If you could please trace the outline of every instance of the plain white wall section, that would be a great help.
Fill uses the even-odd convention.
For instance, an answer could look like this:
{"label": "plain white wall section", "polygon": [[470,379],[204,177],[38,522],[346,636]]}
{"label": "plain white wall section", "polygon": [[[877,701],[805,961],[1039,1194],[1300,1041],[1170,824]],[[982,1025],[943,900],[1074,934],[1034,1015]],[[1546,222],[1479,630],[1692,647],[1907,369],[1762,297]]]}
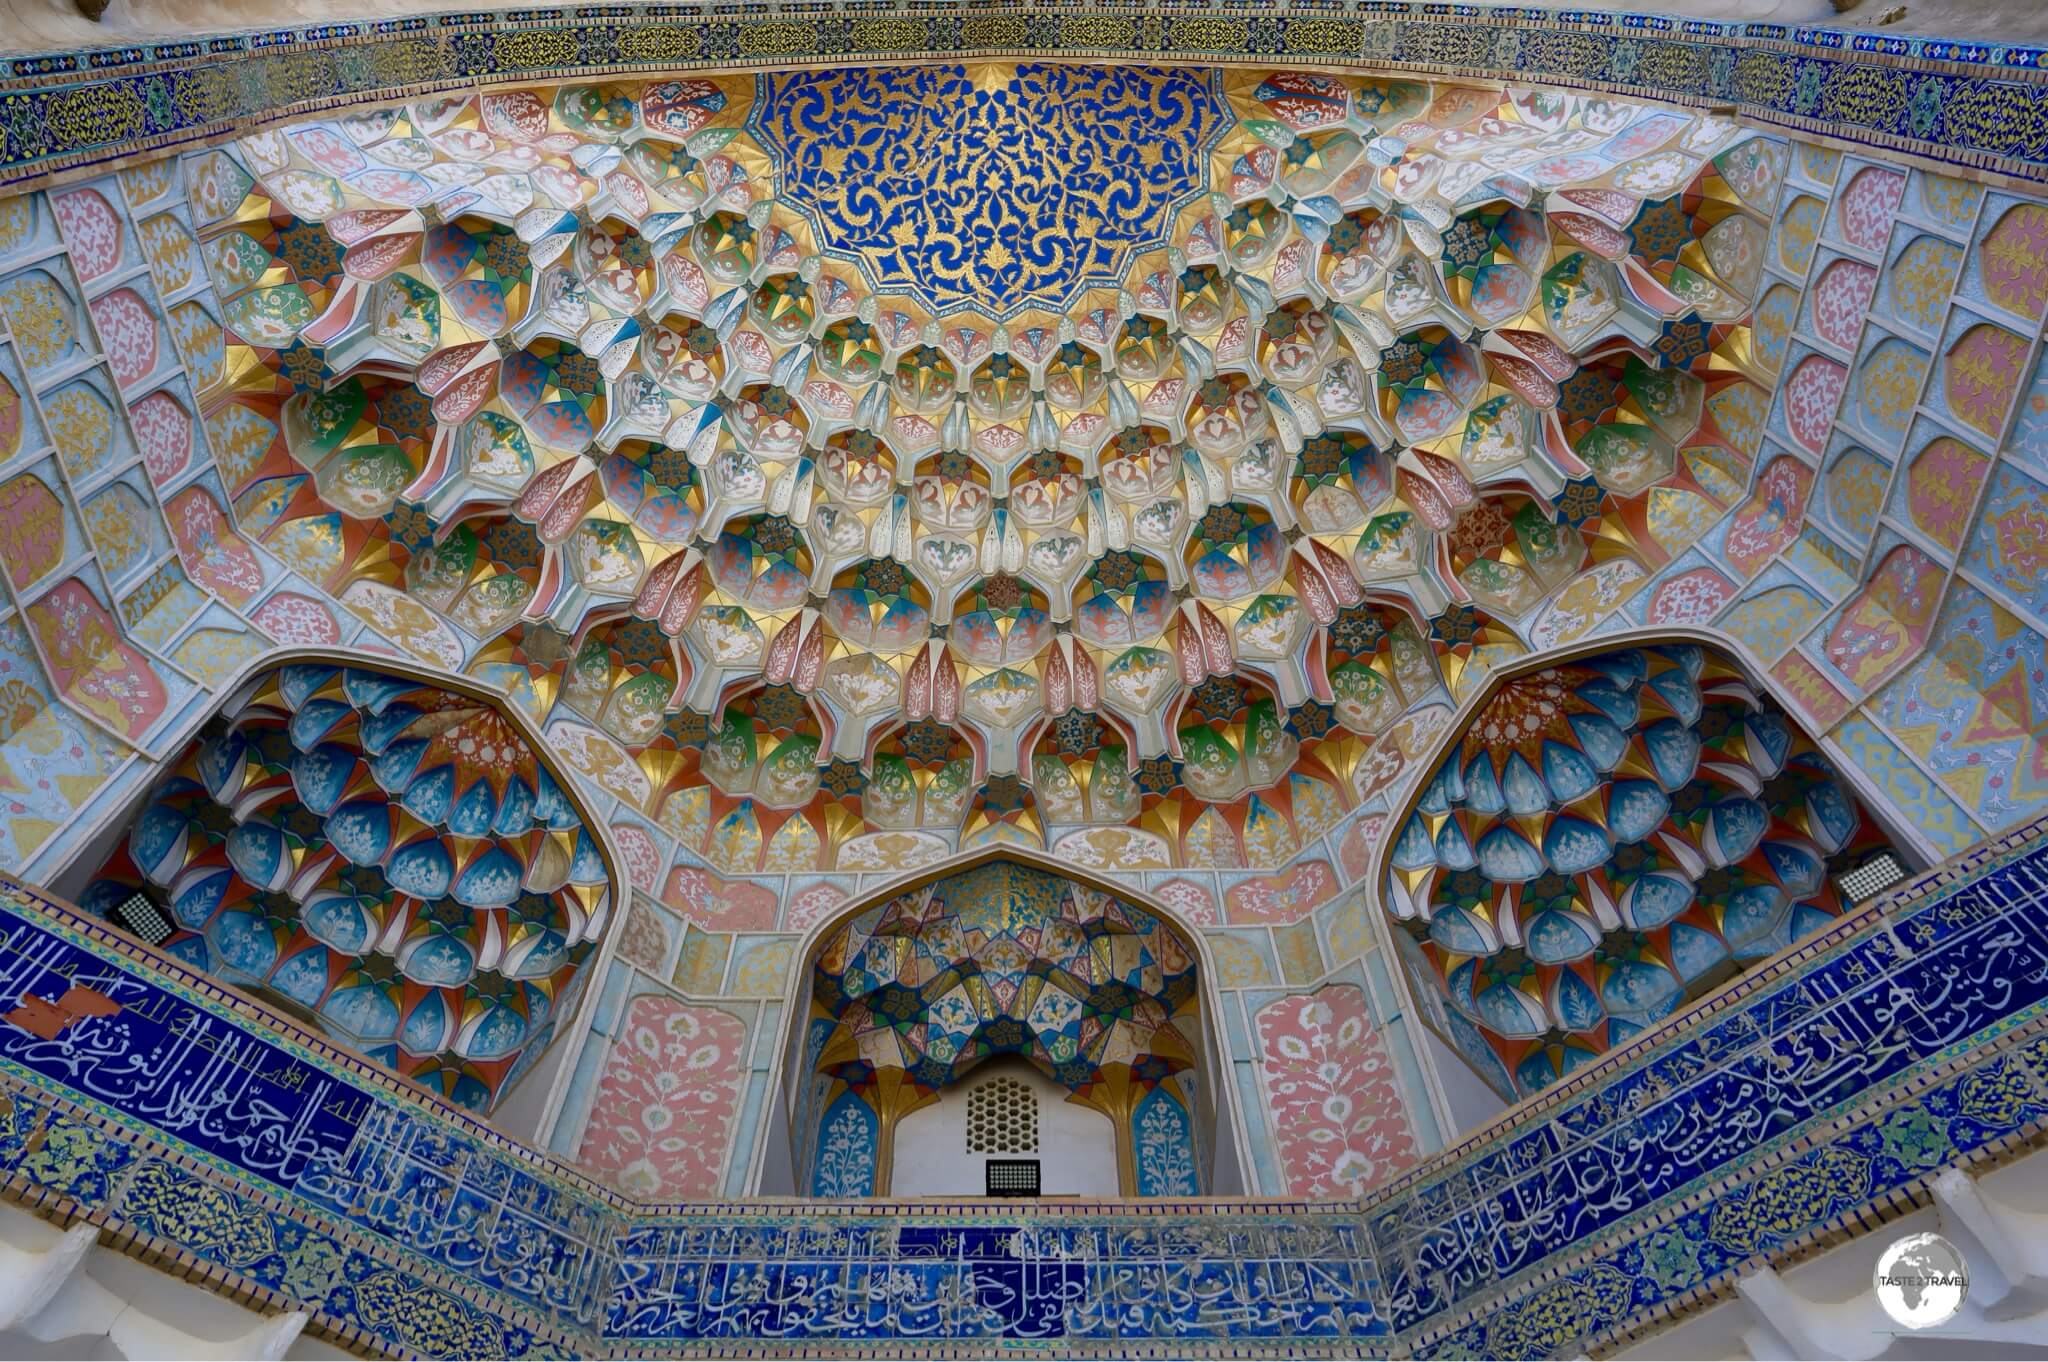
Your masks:
{"label": "plain white wall section", "polygon": [[1449,1044],[1428,1027],[1418,1024],[1411,1029],[1422,1038],[1427,1061],[1435,1068],[1454,1127],[1447,1133],[1446,1144],[1454,1144],[1464,1135],[1476,1131],[1500,1116],[1509,1106]]}
{"label": "plain white wall section", "polygon": [[1022,1059],[1006,1057],[987,1060],[938,1095],[938,1101],[905,1117],[897,1127],[893,1150],[891,1196],[982,1196],[985,1190],[984,1165],[989,1156],[968,1152],[967,1117],[970,1094],[981,1085],[1001,1076],[1024,1082],[1037,1101],[1038,1153],[1015,1156],[1041,1159],[1041,1194],[1114,1197],[1119,1194],[1114,1126],[1107,1116],[1091,1108],[1067,1101],[1068,1092]]}

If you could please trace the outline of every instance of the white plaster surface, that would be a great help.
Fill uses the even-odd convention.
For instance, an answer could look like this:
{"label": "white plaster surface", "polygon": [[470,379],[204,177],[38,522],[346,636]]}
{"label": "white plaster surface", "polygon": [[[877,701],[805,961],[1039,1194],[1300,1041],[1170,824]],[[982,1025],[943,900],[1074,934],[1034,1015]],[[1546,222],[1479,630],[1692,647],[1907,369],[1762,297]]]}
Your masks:
{"label": "white plaster surface", "polygon": [[993,1059],[976,1066],[964,1079],[941,1092],[936,1102],[905,1117],[896,1130],[891,1195],[897,1197],[984,1195],[986,1156],[967,1152],[966,1121],[969,1094],[978,1086],[1001,1075],[1025,1082],[1037,1096],[1042,1195],[1119,1196],[1114,1126],[1097,1110],[1067,1101],[1068,1092],[1021,1059]]}

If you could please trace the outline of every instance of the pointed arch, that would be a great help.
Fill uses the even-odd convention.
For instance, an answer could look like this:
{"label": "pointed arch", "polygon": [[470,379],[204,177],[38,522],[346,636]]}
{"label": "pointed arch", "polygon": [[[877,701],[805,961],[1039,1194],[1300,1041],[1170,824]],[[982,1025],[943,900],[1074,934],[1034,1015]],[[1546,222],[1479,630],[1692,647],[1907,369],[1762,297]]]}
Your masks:
{"label": "pointed arch", "polygon": [[1507,1101],[1528,1096],[1734,977],[1790,947],[1843,908],[1836,875],[1899,840],[1873,817],[1852,765],[1833,759],[1787,701],[1723,634],[1701,628],[1628,631],[1517,660],[1471,694],[1408,777],[1369,876],[1424,1022]]}
{"label": "pointed arch", "polygon": [[[1175,1073],[1176,1100],[1193,1108],[1190,1125],[1203,1193],[1234,1191],[1242,1183],[1243,1117],[1239,1110],[1218,1009],[1213,958],[1202,935],[1161,902],[1028,850],[1005,845],[989,847],[897,878],[840,907],[806,931],[797,952],[799,986],[793,994],[771,1072],[770,1107],[755,1154],[751,1190],[763,1194],[811,1192],[810,1170],[823,1114],[836,1109],[848,1086],[819,1072],[834,1062],[832,1047],[847,1044],[830,1009],[820,1001],[820,962],[856,922],[929,890],[942,893],[953,884],[995,867],[1012,866],[1036,885],[1094,895],[1131,920],[1151,920],[1188,962],[1184,1004],[1174,1017],[1194,1023],[1184,1069]],[[1157,1087],[1160,1077],[1141,1063],[1137,1077],[1118,1071],[1110,1084],[1117,1090],[1091,1101],[1128,1128],[1138,1105]],[[1035,1068],[1074,1091],[1100,1080],[1031,1050],[1026,1042],[1003,1045],[995,1051],[1022,1054]],[[940,1087],[971,1070],[985,1056],[976,1053],[961,1062],[889,1083],[935,1080]],[[1137,1195],[1140,1177],[1128,1163],[1121,1179],[1126,1195]],[[907,1111],[920,1103],[915,1095],[891,1098]],[[1179,1179],[1152,1179],[1146,1185],[1180,1186]],[[948,974],[936,977],[950,989],[958,981]],[[877,1135],[885,1166],[887,1135]]]}

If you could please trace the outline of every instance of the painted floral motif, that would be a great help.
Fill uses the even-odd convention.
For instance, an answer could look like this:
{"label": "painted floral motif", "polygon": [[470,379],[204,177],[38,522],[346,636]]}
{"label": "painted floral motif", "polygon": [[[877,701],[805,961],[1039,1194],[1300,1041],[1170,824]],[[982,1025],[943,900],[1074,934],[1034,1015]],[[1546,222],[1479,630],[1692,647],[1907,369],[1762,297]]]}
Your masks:
{"label": "painted floral motif", "polygon": [[611,830],[627,868],[633,887],[651,894],[659,890],[661,858],[652,834],[638,823],[619,822],[612,825]]}
{"label": "painted floral motif", "polygon": [[1825,210],[1821,200],[1801,194],[1787,206],[1777,226],[1778,253],[1780,264],[1795,278],[1803,277],[1810,263],[1818,241]]}
{"label": "painted floral motif", "polygon": [[264,586],[263,570],[246,542],[232,529],[220,507],[203,487],[191,487],[175,496],[165,506],[166,517],[182,561],[193,580],[235,604],[245,604]]}
{"label": "painted floral motif", "polygon": [[1138,1179],[1138,1195],[1148,1197],[1194,1196],[1198,1191],[1191,1128],[1183,1105],[1163,1088],[1154,1088],[1135,1109],[1132,1132],[1134,1160]]}
{"label": "painted floral motif", "polygon": [[60,389],[44,398],[43,407],[54,442],[68,472],[75,478],[89,478],[105,466],[114,451],[114,417],[111,407],[97,389],[85,382],[77,382]]}
{"label": "painted floral motif", "polygon": [[872,1195],[877,1151],[877,1122],[873,1110],[854,1093],[846,1090],[829,1108],[823,1123],[813,1171],[811,1195],[830,1198],[852,1198]]}
{"label": "painted floral motif", "polygon": [[225,683],[267,650],[266,640],[252,631],[241,629],[201,629],[195,631],[179,643],[170,658],[185,671],[215,688]]}
{"label": "painted floral motif", "polygon": [[1720,627],[1742,642],[1755,657],[1766,661],[1773,660],[1799,640],[1826,610],[1826,603],[1809,589],[1798,585],[1779,585],[1756,592],[1729,611],[1720,622]]}
{"label": "painted floral motif", "polygon": [[1766,468],[1754,493],[1734,517],[1726,538],[1725,552],[1729,562],[1744,578],[1755,574],[1771,558],[1788,546],[1799,532],[1813,478],[1811,470],[1794,458],[1780,458]]}
{"label": "painted floral motif", "polygon": [[208,599],[186,579],[179,565],[174,562],[165,564],[125,594],[121,602],[121,613],[132,639],[148,647],[162,650],[204,607]]}
{"label": "painted floral motif", "polygon": [[2020,404],[2007,447],[2010,455],[2039,472],[2048,473],[2048,359],[2037,364],[2033,380]]}
{"label": "painted floral motif", "polygon": [[98,551],[100,560],[110,578],[117,580],[150,555],[155,537],[151,527],[159,522],[156,510],[133,488],[118,483],[85,503],[82,510],[88,532]]}
{"label": "painted floral motif", "polygon": [[123,251],[124,227],[121,218],[100,193],[90,188],[51,196],[50,205],[69,247],[72,263],[81,281],[88,283],[113,271],[120,263]]}
{"label": "painted floral motif", "polygon": [[1879,438],[1890,437],[1892,447],[1904,432],[1926,376],[1929,361],[1926,353],[1903,341],[1894,339],[1880,343],[1858,369],[1855,409],[1866,430]]}
{"label": "painted floral motif", "polygon": [[10,579],[17,588],[26,588],[54,569],[63,559],[66,539],[63,506],[47,484],[34,475],[23,473],[0,486],[0,563],[4,563]]}
{"label": "painted floral motif", "polygon": [[225,376],[225,353],[223,333],[220,326],[198,301],[187,301],[170,308],[168,321],[178,353],[188,372],[195,390],[209,390]]}
{"label": "painted floral motif", "polygon": [[1356,883],[1370,873],[1372,859],[1380,843],[1381,834],[1388,816],[1379,812],[1358,817],[1346,831],[1340,845],[1339,860],[1347,883]]}
{"label": "painted floral motif", "polygon": [[1950,295],[1962,255],[1961,248],[1936,236],[1924,235],[1915,239],[1900,255],[1888,273],[1888,286],[1898,320],[1930,331],[1937,326]]}
{"label": "painted floral motif", "polygon": [[1794,439],[1811,452],[1821,452],[1848,374],[1843,365],[1815,354],[1803,359],[1784,388],[1784,407],[1787,426]]}
{"label": "painted floral motif", "polygon": [[11,459],[21,448],[26,421],[26,408],[21,395],[4,373],[0,373],[0,460]]}
{"label": "painted floral motif", "polygon": [[1928,213],[1938,222],[1951,227],[1965,226],[1976,213],[1985,196],[1985,185],[1973,181],[1924,172],[1919,177],[1922,201]]}
{"label": "painted floral motif", "polygon": [[38,199],[30,194],[16,194],[0,200],[0,254],[12,255],[21,249],[31,238],[35,230]]}
{"label": "painted floral motif", "polygon": [[778,903],[776,893],[754,882],[725,880],[695,866],[679,865],[671,871],[660,898],[693,922],[709,930],[725,932],[774,930]]}
{"label": "painted floral motif", "polygon": [[32,370],[46,370],[69,355],[77,341],[77,310],[71,296],[47,271],[32,270],[0,285],[0,311],[5,314],[14,343],[24,363]]}
{"label": "painted floral motif", "polygon": [[1322,861],[1303,861],[1276,875],[1242,881],[1230,887],[1226,895],[1229,920],[1235,924],[1260,923],[1284,926],[1301,920],[1313,909],[1335,895],[1338,881],[1330,865]]}
{"label": "painted floral motif", "polygon": [[140,229],[142,249],[149,262],[160,290],[168,295],[183,290],[199,278],[197,251],[190,233],[174,213],[163,213],[142,223]]}
{"label": "painted floral motif", "polygon": [[785,930],[792,932],[804,932],[830,916],[846,899],[845,892],[836,885],[820,883],[798,891],[789,898]]}
{"label": "painted floral motif", "polygon": [[747,940],[736,947],[728,991],[736,997],[782,998],[787,995],[792,942],[785,937]]}
{"label": "painted floral motif", "polygon": [[106,609],[83,583],[75,579],[63,582],[26,611],[57,688],[68,700],[130,740],[139,739],[163,713],[167,700],[164,682],[140,651],[126,642]]}
{"label": "painted floral motif", "polygon": [[1985,455],[1946,435],[1931,441],[1909,464],[1906,475],[1906,495],[1911,521],[1937,543],[1952,551],[1960,546],[1978,491],[1991,462]]}
{"label": "painted floral motif", "polygon": [[1846,350],[1853,350],[1878,279],[1877,271],[1872,267],[1853,260],[1838,260],[1823,269],[1812,287],[1810,306],[1816,335]]}
{"label": "painted floral motif", "polygon": [[161,390],[147,395],[132,405],[128,413],[149,475],[159,484],[173,478],[189,464],[193,447],[193,425],[190,413],[170,394]]}
{"label": "painted floral motif", "polygon": [[149,204],[169,193],[177,184],[178,158],[166,157],[158,160],[125,167],[119,171],[118,177],[130,205],[139,208]]}
{"label": "painted floral motif", "polygon": [[1797,291],[1786,285],[1778,284],[1768,290],[1754,312],[1752,322],[1758,360],[1764,369],[1775,373],[1782,365],[1797,318],[1799,297]]}
{"label": "painted floral motif", "polygon": [[1646,612],[1646,621],[1651,624],[1673,624],[1699,622],[1709,619],[1732,597],[1734,586],[1723,574],[1710,567],[1698,567],[1675,575],[1659,583],[1653,590]]}
{"label": "painted floral motif", "polygon": [[1198,926],[1215,925],[1218,920],[1214,892],[1193,880],[1178,878],[1153,887],[1150,891],[1153,897],[1173,912],[1181,921]]}
{"label": "painted floral motif", "polygon": [[1892,550],[1865,587],[1850,602],[1827,636],[1825,651],[1828,661],[1857,688],[1866,690],[1915,654],[1924,642],[1939,599],[1942,574],[1940,566],[1919,550],[1908,546]]}
{"label": "painted floral motif", "polygon": [[1945,394],[1954,416],[1995,441],[1999,438],[2007,411],[2021,385],[2021,368],[2029,347],[2027,340],[2000,327],[1986,323],[1973,327],[1949,351],[1944,364]]}
{"label": "painted floral motif", "polygon": [[315,598],[299,593],[280,591],[267,598],[250,616],[251,623],[281,644],[290,646],[307,645],[328,645],[340,641],[339,626],[330,608]]}
{"label": "painted floral motif", "polygon": [[1989,301],[2022,317],[2038,321],[2048,307],[2048,205],[2024,202],[2009,209],[1985,236],[1978,249],[1982,281]]}
{"label": "painted floral motif", "polygon": [[1801,653],[1788,652],[1771,670],[1771,675],[1813,723],[1817,732],[1829,729],[1848,712],[1852,702]]}
{"label": "painted floral motif", "polygon": [[128,388],[155,372],[158,360],[158,331],[156,317],[151,305],[132,289],[122,288],[102,296],[89,305],[109,367],[122,388]]}
{"label": "painted floral motif", "polygon": [[622,926],[617,956],[658,976],[666,969],[671,940],[670,932],[663,914],[644,899],[636,895],[632,900],[625,921]]}
{"label": "painted floral motif", "polygon": [[589,1172],[613,1180],[625,1194],[643,1200],[678,1200],[718,1194],[745,1075],[746,1026],[736,1017],[714,1008],[692,1006],[662,995],[634,998],[615,1039],[586,1126],[577,1161]]}
{"label": "painted floral motif", "polygon": [[1858,171],[1837,201],[1837,221],[1843,239],[1853,246],[1875,252],[1883,250],[1893,217],[1904,191],[1907,176],[1902,172],[1872,168]]}
{"label": "painted floral motif", "polygon": [[1969,566],[2037,614],[2048,604],[2048,488],[2008,466],[1997,471],[1967,558]]}
{"label": "painted floral motif", "polygon": [[1887,464],[1862,448],[1851,448],[1840,453],[1826,473],[1826,506],[1830,519],[1855,543],[1867,542],[1874,529],[1891,471]]}
{"label": "painted floral motif", "polygon": [[1420,1155],[1402,1113],[1405,1106],[1382,1038],[1370,1022],[1365,994],[1353,984],[1330,984],[1314,994],[1285,998],[1260,1010],[1255,1019],[1266,1086],[1272,1101],[1271,1120],[1289,1195],[1320,1198],[1355,1197],[1413,1165]]}

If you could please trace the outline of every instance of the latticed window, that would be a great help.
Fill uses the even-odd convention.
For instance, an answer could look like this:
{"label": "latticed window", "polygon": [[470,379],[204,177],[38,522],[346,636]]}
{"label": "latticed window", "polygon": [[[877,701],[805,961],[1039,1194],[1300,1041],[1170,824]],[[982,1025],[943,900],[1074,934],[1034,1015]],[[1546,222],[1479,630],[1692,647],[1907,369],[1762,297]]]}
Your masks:
{"label": "latticed window", "polygon": [[1013,1077],[1000,1076],[976,1086],[968,1095],[966,1141],[970,1154],[1002,1154],[1035,1153],[1039,1150],[1038,1097],[1027,1084]]}

